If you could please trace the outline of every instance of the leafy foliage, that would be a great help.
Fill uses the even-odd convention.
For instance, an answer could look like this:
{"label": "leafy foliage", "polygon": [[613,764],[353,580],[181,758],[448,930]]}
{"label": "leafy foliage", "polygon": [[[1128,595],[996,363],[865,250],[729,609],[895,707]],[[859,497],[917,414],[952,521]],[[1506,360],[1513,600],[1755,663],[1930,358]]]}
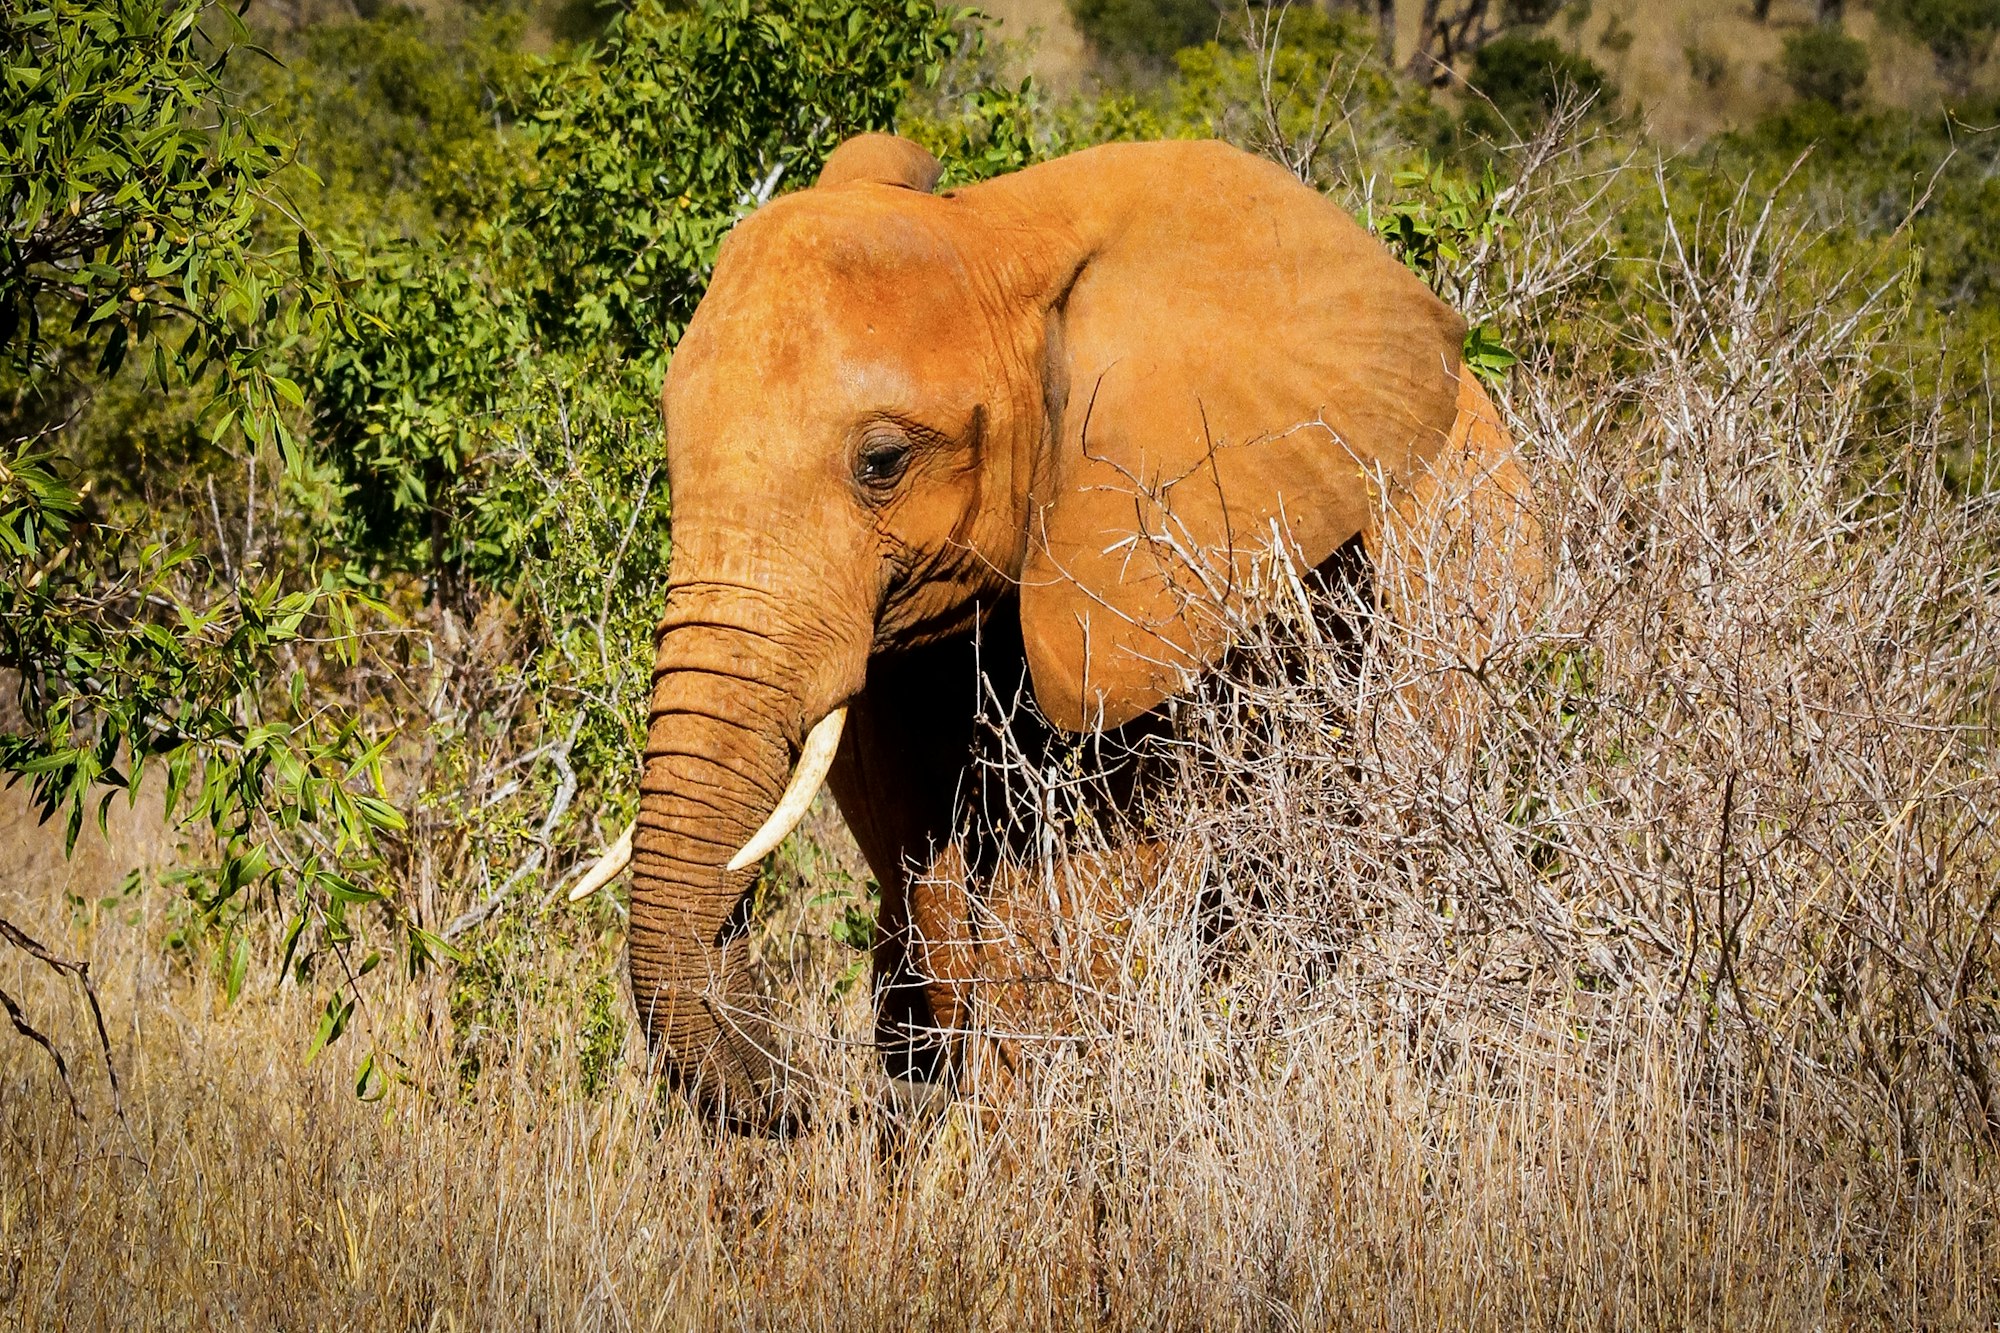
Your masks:
{"label": "leafy foliage", "polygon": [[685,12],[643,2],[611,21],[602,53],[563,59],[537,71],[515,95],[525,159],[518,174],[498,186],[488,212],[448,232],[448,242],[395,242],[356,264],[365,278],[353,297],[360,316],[328,352],[313,396],[331,460],[350,496],[350,542],[376,571],[428,571],[439,589],[511,581],[524,550],[506,534],[523,526],[483,496],[491,461],[535,388],[530,359],[561,352],[589,390],[632,417],[648,411],[664,359],[697,302],[722,236],[735,219],[789,181],[809,180],[832,147],[857,130],[886,127],[910,84],[932,79],[961,41],[954,17],[923,0],[783,0],[763,6],[710,0]]}
{"label": "leafy foliage", "polygon": [[528,232],[537,264],[535,333],[550,345],[604,345],[657,365],[691,313],[724,230],[745,208],[769,198],[787,179],[804,184],[839,141],[860,130],[886,128],[910,84],[932,80],[960,42],[951,14],[923,0],[782,0],[762,7],[712,0],[683,15],[647,0],[612,21],[602,59],[561,63],[534,84],[526,99],[536,160],[509,218]]}
{"label": "leafy foliage", "polygon": [[505,436],[509,394],[529,359],[530,341],[523,304],[510,288],[486,280],[478,268],[415,246],[399,246],[355,266],[367,275],[353,293],[353,334],[332,340],[320,364],[314,394],[318,431],[344,491],[345,545],[360,568],[373,577],[396,572],[430,573],[447,604],[462,605],[472,578],[497,572],[480,555],[493,552],[497,540],[473,499],[487,456]]}
{"label": "leafy foliage", "polygon": [[[215,436],[239,424],[255,438],[271,437],[297,455],[283,411],[304,401],[286,360],[324,313],[324,292],[292,283],[289,265],[252,247],[252,229],[267,206],[285,207],[273,188],[290,155],[225,95],[220,76],[232,50],[211,43],[200,22],[212,10],[199,0],[157,5],[134,0],[102,5],[57,0],[44,8],[0,10],[0,40],[10,54],[0,78],[0,173],[6,180],[8,214],[0,242],[0,350],[16,407],[9,431],[17,438],[60,423],[83,374],[114,376],[133,352],[147,353],[157,388],[208,381],[207,415]],[[296,255],[305,274],[315,265],[312,239],[299,232]]]}
{"label": "leafy foliage", "polygon": [[1786,36],[1781,67],[1787,84],[1798,97],[1821,101],[1839,110],[1851,110],[1861,101],[1869,66],[1867,46],[1834,25],[1817,25]]}
{"label": "leafy foliage", "polygon": [[1227,11],[1213,0],[1068,0],[1069,11],[1079,30],[1100,54],[1114,60],[1162,63],[1184,48],[1197,46],[1214,39]]}
{"label": "leafy foliage", "polygon": [[[1386,207],[1378,219],[1378,233],[1409,268],[1449,301],[1463,296],[1463,274],[1497,244],[1513,221],[1501,205],[1502,188],[1490,162],[1478,178],[1464,179],[1427,157],[1395,175],[1394,182],[1403,195]],[[1469,328],[1462,352],[1470,369],[1496,384],[1519,359],[1489,327],[1482,325]]]}
{"label": "leafy foliage", "polygon": [[1479,132],[1525,134],[1546,119],[1564,95],[1604,98],[1611,90],[1610,78],[1590,60],[1568,49],[1554,38],[1512,31],[1478,48],[1468,80],[1484,100],[1468,108],[1468,122]]}
{"label": "leafy foliage", "polygon": [[[492,1066],[520,1056],[516,1043],[523,1012],[571,989],[571,981],[552,975],[546,964],[546,940],[517,918],[503,921],[467,953],[451,980],[448,999],[455,1035],[456,1071],[461,1089],[470,1089]],[[595,1094],[607,1083],[624,1045],[629,1025],[623,1001],[610,972],[601,972],[582,988],[579,1027],[569,1035],[585,1095]]]}
{"label": "leafy foliage", "polygon": [[1049,157],[1061,133],[1050,125],[1042,94],[1031,76],[1014,86],[978,85],[945,116],[906,118],[900,129],[930,149],[942,165],[940,188],[950,189],[1014,171]]}
{"label": "leafy foliage", "polygon": [[[22,724],[0,738],[0,770],[28,780],[45,818],[60,816],[72,846],[88,813],[137,788],[150,768],[164,769],[167,806],[208,829],[216,859],[182,878],[189,900],[210,917],[236,909],[251,888],[266,886],[289,903],[284,965],[305,967],[323,949],[342,955],[354,937],[349,910],[388,900],[375,843],[404,824],[387,795],[381,764],[386,742],[314,697],[315,673],[353,658],[358,619],[375,609],[335,578],[297,578],[283,571],[222,577],[195,541],[151,539],[97,512],[57,451],[99,382],[117,377],[127,364],[153,393],[192,396],[213,445],[240,438],[252,453],[274,446],[296,473],[307,469],[292,413],[304,403],[295,362],[337,319],[315,241],[297,226],[277,184],[291,151],[243,112],[221,80],[233,47],[212,41],[205,24],[233,22],[226,13],[191,3],[7,9],[6,130],[5,357],[14,406],[0,450],[0,660],[16,690]],[[437,941],[403,921],[411,958],[433,954]],[[287,241],[268,253],[259,245],[274,226]]]}

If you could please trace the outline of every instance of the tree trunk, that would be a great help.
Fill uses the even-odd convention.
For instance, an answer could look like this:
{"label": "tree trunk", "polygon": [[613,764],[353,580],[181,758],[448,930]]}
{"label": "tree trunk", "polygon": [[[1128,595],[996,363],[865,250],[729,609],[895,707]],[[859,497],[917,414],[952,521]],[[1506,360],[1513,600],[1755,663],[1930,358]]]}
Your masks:
{"label": "tree trunk", "polygon": [[1379,54],[1384,64],[1393,67],[1395,58],[1396,26],[1395,0],[1375,0],[1378,34],[1377,41]]}
{"label": "tree trunk", "polygon": [[1420,20],[1417,44],[1406,67],[1406,73],[1436,86],[1447,84],[1460,59],[1476,50],[1503,29],[1503,25],[1493,11],[1491,0],[1455,0],[1448,9],[1444,0],[1425,0]]}
{"label": "tree trunk", "polygon": [[1406,72],[1410,77],[1432,83],[1437,81],[1437,61],[1432,52],[1433,43],[1441,36],[1438,15],[1443,0],[1424,0],[1420,15],[1416,42],[1406,67]]}

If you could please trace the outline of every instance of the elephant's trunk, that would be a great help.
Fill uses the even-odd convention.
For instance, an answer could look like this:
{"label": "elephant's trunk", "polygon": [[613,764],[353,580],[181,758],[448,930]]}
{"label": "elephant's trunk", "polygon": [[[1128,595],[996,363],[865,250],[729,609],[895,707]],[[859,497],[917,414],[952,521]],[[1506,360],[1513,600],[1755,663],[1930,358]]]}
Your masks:
{"label": "elephant's trunk", "polygon": [[805,730],[845,699],[845,673],[830,681],[824,662],[805,666],[779,637],[745,624],[745,611],[770,612],[770,603],[720,605],[714,596],[674,595],[662,628],[634,839],[629,965],[637,1012],[664,1070],[708,1115],[740,1129],[777,1133],[798,1122],[805,1100],[783,1058],[782,1038],[752,983],[743,933],[757,870],[754,859],[733,871],[728,865],[778,805]]}

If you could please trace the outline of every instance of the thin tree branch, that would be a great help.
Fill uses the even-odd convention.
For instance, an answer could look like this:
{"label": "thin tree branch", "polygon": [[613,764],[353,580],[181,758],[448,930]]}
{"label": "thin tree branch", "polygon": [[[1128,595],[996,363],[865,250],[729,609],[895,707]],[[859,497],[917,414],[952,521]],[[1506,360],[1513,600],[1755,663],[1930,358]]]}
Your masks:
{"label": "thin tree branch", "polygon": [[[89,963],[85,960],[70,960],[59,957],[5,918],[0,918],[0,937],[55,971],[75,976],[81,986],[95,1025],[113,1099],[114,1112],[123,1120],[121,1093],[105,1022],[99,1000],[89,976]],[[0,1004],[4,1005],[18,1032],[41,1045],[55,1062],[77,1118],[86,1119],[76,1098],[65,1061],[49,1040],[30,1025],[12,998],[0,992]]]}

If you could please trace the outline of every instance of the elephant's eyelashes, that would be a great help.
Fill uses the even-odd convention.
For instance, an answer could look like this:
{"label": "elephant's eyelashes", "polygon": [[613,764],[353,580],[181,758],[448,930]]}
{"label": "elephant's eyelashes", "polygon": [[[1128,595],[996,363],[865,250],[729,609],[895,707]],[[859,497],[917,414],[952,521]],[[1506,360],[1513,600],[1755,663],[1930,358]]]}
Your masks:
{"label": "elephant's eyelashes", "polygon": [[863,444],[856,461],[856,477],[863,485],[873,491],[883,492],[894,486],[902,477],[908,466],[911,450],[909,442],[898,439],[876,439]]}

